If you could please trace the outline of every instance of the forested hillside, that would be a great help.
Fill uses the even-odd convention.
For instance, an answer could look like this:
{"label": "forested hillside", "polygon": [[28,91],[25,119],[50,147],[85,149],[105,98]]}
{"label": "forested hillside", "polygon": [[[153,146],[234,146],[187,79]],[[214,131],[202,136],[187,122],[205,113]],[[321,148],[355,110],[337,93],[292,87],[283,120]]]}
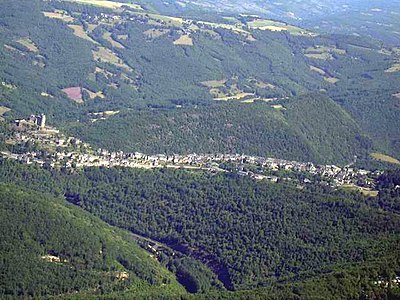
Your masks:
{"label": "forested hillside", "polygon": [[365,136],[352,118],[339,106],[323,94],[317,94],[293,98],[284,102],[275,108],[265,103],[255,103],[251,105],[240,103],[227,103],[205,107],[174,110],[162,109],[156,109],[151,111],[133,112],[118,115],[103,122],[96,122],[89,126],[78,125],[68,129],[73,135],[83,137],[84,140],[106,149],[130,151],[140,151],[146,153],[241,153],[284,158],[303,161],[334,162],[348,163],[353,160],[353,155],[369,153],[373,146],[371,140]]}
{"label": "forested hillside", "polygon": [[[159,170],[149,171],[129,169],[86,169],[77,173],[67,173],[54,170],[45,170],[8,161],[1,161],[0,176],[2,182],[12,182],[34,189],[38,189],[55,194],[64,194],[69,201],[100,217],[109,223],[157,240],[209,265],[223,282],[226,288],[238,290],[251,288],[268,287],[263,293],[278,293],[283,286],[296,285],[308,295],[316,285],[325,286],[329,281],[336,286],[333,291],[328,289],[323,292],[328,296],[352,293],[359,295],[363,293],[377,293],[380,288],[372,283],[379,278],[391,278],[399,272],[399,227],[398,207],[393,204],[398,202],[398,195],[391,194],[389,181],[397,180],[396,174],[381,179],[382,184],[378,198],[370,198],[318,185],[311,185],[302,190],[289,183],[270,184],[232,175],[196,173],[179,170]],[[335,290],[344,288],[347,283],[346,292]],[[335,282],[338,277],[343,278],[341,283]]]}
{"label": "forested hillside", "polygon": [[0,184],[0,228],[1,232],[0,251],[1,256],[0,297],[28,298],[47,297],[62,295],[88,295],[122,293],[127,291],[144,296],[160,291],[171,296],[185,294],[183,287],[178,284],[174,276],[160,265],[135,243],[127,232],[114,228],[85,212],[71,205],[66,204],[64,200],[46,194],[23,189],[11,184]]}

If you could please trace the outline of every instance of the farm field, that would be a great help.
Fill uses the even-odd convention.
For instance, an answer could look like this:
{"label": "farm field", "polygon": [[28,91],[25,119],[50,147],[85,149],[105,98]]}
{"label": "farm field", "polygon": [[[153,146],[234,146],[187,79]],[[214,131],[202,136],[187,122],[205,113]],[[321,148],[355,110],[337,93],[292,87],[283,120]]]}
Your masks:
{"label": "farm field", "polygon": [[121,49],[125,49],[125,47],[120,43],[112,38],[112,34],[110,32],[106,32],[103,34],[103,38],[109,42],[110,42],[113,47]]}
{"label": "farm field", "polygon": [[187,35],[182,35],[181,37],[173,42],[174,45],[180,45],[189,46],[193,46],[193,41],[191,37]]}
{"label": "farm field", "polygon": [[68,99],[69,98],[73,101],[80,104],[83,103],[82,94],[81,88],[79,87],[68,87],[70,88],[65,88],[61,90],[67,95]]}
{"label": "farm field", "polygon": [[397,159],[387,155],[381,153],[377,153],[375,152],[376,153],[371,153],[371,155],[374,159],[389,163],[400,165],[400,160]]}
{"label": "farm field", "polygon": [[118,67],[124,68],[125,69],[130,72],[134,71],[129,66],[122,62],[122,60],[113,52],[109,49],[104,47],[98,47],[98,49],[96,50],[92,50],[92,52],[94,60],[98,61],[112,64]]}
{"label": "farm field", "polygon": [[122,6],[126,6],[136,10],[143,10],[143,8],[138,4],[127,3],[121,2],[112,1],[100,0],[63,0],[66,1],[73,2],[83,4],[92,5],[107,8],[114,9],[118,9],[122,7]]}
{"label": "farm field", "polygon": [[258,19],[247,23],[247,26],[252,29],[275,31],[279,32],[282,31],[286,31],[294,35],[312,35],[312,33],[298,27],[275,21],[262,19]]}
{"label": "farm field", "polygon": [[3,121],[4,119],[2,116],[6,113],[10,111],[11,109],[7,107],[3,106],[0,106],[0,121]]}
{"label": "farm field", "polygon": [[55,19],[59,19],[65,22],[73,22],[75,19],[73,17],[63,13],[59,12],[50,12],[44,11],[43,14],[47,17]]}
{"label": "farm field", "polygon": [[22,38],[17,41],[17,42],[25,47],[31,52],[39,53],[39,50],[35,44],[28,38]]}
{"label": "farm field", "polygon": [[83,26],[81,25],[74,25],[70,24],[72,25],[67,25],[72,29],[73,29],[75,35],[80,38],[84,39],[91,42],[95,44],[99,44],[89,36],[84,30]]}
{"label": "farm field", "polygon": [[155,39],[161,37],[169,33],[171,31],[167,29],[152,28],[152,29],[147,30],[142,33],[148,38],[153,39]]}

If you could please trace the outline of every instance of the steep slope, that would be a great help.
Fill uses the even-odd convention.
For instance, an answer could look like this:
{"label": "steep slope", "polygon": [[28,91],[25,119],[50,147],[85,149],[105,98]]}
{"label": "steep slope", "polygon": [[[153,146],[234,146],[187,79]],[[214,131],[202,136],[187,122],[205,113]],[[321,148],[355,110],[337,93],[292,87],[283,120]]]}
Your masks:
{"label": "steep slope", "polygon": [[[175,170],[141,170],[124,168],[108,169],[90,168],[71,174],[54,170],[48,170],[7,161],[1,163],[0,178],[1,182],[14,182],[33,189],[45,189],[52,193],[65,192],[71,202],[82,207],[112,224],[166,243],[171,247],[190,250],[192,258],[211,260],[215,263],[226,267],[218,269],[231,283],[230,287],[239,290],[261,287],[271,288],[270,293],[277,285],[310,281],[310,288],[315,288],[320,280],[324,281],[337,272],[329,281],[335,282],[335,290],[324,290],[329,299],[337,292],[347,299],[350,291],[359,294],[378,287],[373,283],[381,276],[389,277],[399,273],[399,237],[398,192],[379,188],[379,197],[368,198],[356,193],[350,193],[317,184],[309,184],[301,189],[295,184],[284,182],[274,184],[263,181],[258,182],[242,176]],[[341,279],[354,267],[351,283]],[[305,290],[305,296],[315,292]]]}
{"label": "steep slope", "polygon": [[0,229],[1,233],[0,250],[1,255],[0,266],[0,297],[14,296],[25,297],[46,297],[72,294],[76,296],[109,294],[115,292],[144,296],[148,293],[160,293],[173,296],[185,293],[184,289],[176,281],[174,276],[161,266],[143,250],[138,247],[127,233],[103,223],[98,219],[66,203],[61,199],[33,191],[25,191],[13,185],[0,184]]}
{"label": "steep slope", "polygon": [[306,161],[350,163],[356,155],[364,155],[372,146],[371,141],[363,134],[354,121],[342,108],[325,95],[316,94],[298,97],[283,101],[277,106],[264,103],[245,104],[239,103],[217,104],[206,107],[176,110],[150,110],[139,112],[130,112],[122,114],[101,122],[80,124],[69,129],[72,134],[103,148],[116,150],[135,151],[147,153],[215,153],[242,153]]}
{"label": "steep slope", "polygon": [[296,101],[290,101],[287,105],[287,109],[284,113],[291,128],[307,141],[307,143],[314,152],[318,154],[321,160],[326,162],[343,161],[352,161],[354,155],[361,156],[369,152],[373,146],[370,138],[363,134],[361,130],[354,120],[344,109],[329,98],[323,95],[315,95],[307,97],[303,96],[296,99]]}

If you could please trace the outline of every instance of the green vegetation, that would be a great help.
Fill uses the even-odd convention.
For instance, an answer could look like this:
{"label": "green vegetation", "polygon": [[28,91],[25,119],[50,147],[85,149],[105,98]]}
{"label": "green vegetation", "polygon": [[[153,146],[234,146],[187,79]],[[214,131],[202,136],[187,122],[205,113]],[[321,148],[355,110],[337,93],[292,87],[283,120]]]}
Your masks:
{"label": "green vegetation", "polygon": [[371,146],[371,142],[363,136],[355,123],[347,113],[331,100],[323,95],[309,95],[288,100],[284,105],[287,110],[277,109],[266,103],[245,104],[235,103],[214,105],[208,108],[204,107],[178,110],[165,110],[161,109],[148,111],[122,113],[103,122],[97,122],[90,125],[80,125],[72,127],[69,130],[73,136],[79,136],[97,146],[107,149],[131,151],[137,151],[145,153],[193,153],[242,153],[283,158],[304,161],[335,162],[350,162],[356,154],[366,152]]}
{"label": "green vegetation", "polygon": [[[303,286],[302,291],[307,295],[322,282],[348,278],[336,281],[334,290],[324,290],[325,295],[336,294],[336,289],[345,288],[345,293],[361,293],[379,288],[372,283],[380,276],[391,276],[399,271],[399,226],[398,205],[399,195],[391,192],[390,188],[398,182],[398,173],[390,173],[381,178],[378,197],[367,198],[359,194],[333,190],[328,187],[313,185],[301,190],[287,183],[270,184],[232,175],[195,173],[178,170],[159,170],[149,171],[130,169],[86,169],[77,173],[62,172],[54,170],[45,170],[8,161],[1,161],[0,176],[2,182],[11,182],[34,189],[39,189],[56,194],[64,194],[69,201],[100,217],[108,223],[163,242],[210,266],[226,287],[240,290],[249,288],[270,287],[269,293],[278,293],[280,284]],[[189,262],[189,273],[206,285],[207,279],[196,276],[195,265],[186,260],[168,263],[171,269],[180,270]],[[357,279],[353,287],[344,287],[358,277],[354,274],[362,274],[363,280]],[[209,291],[209,287],[198,291]]]}
{"label": "green vegetation", "polygon": [[143,250],[134,243],[128,233],[110,226],[77,208],[67,204],[63,199],[32,191],[26,191],[13,185],[0,184],[0,227],[2,238],[0,244],[1,259],[0,264],[0,297],[49,297],[59,295],[97,295],[128,291],[136,295],[144,296],[157,290],[171,296],[185,294],[184,290],[176,281],[173,275],[163,268]]}
{"label": "green vegetation", "polygon": [[[66,1],[5,1],[0,4],[2,24],[0,32],[0,53],[3,62],[0,68],[0,105],[11,109],[5,118],[24,117],[33,113],[45,112],[49,117],[49,121],[61,129],[66,126],[79,128],[73,132],[102,146],[118,145],[119,149],[184,152],[192,150],[214,152],[227,149],[289,157],[318,159],[326,157],[326,151],[319,152],[327,136],[297,136],[290,147],[300,147],[282,151],[282,143],[272,139],[270,143],[249,151],[251,143],[246,141],[249,130],[240,124],[240,118],[250,121],[251,116],[243,117],[240,111],[228,116],[237,120],[236,132],[229,134],[214,118],[224,118],[219,104],[212,104],[212,99],[243,101],[250,106],[258,100],[265,100],[289,98],[288,102],[296,102],[297,96],[322,90],[350,114],[354,121],[360,136],[369,138],[373,145],[367,147],[351,144],[354,140],[343,129],[343,141],[347,140],[350,144],[341,144],[346,150],[328,154],[329,160],[336,163],[346,161],[354,155],[367,157],[366,148],[399,158],[399,109],[395,95],[400,73],[385,73],[396,61],[396,49],[385,49],[379,42],[372,39],[334,35],[300,36],[266,30],[257,30],[224,22],[222,18],[200,20],[174,16],[166,16],[153,11],[139,12],[129,8],[115,10],[93,5],[84,5]],[[261,123],[258,128],[272,135],[278,130],[288,133],[287,138],[298,135],[296,124],[289,117],[291,109],[284,103],[270,103],[276,107],[275,114],[264,109],[271,120]],[[127,120],[150,116],[161,114],[155,125],[172,126],[155,133],[151,124],[138,134],[133,130],[123,137],[117,128],[124,129],[131,124],[112,124]],[[200,131],[186,129],[181,133],[183,123],[192,112],[209,118],[210,127]],[[88,113],[107,110],[121,111],[121,115],[102,124],[76,123],[88,119]],[[79,86],[83,91],[83,103],[72,103],[62,89]],[[100,130],[106,123],[116,134],[116,141],[100,141]],[[200,134],[200,145],[191,146],[193,138],[188,135]],[[242,22],[267,22],[263,19],[251,20],[255,17],[242,16]],[[243,109],[258,118],[257,105]],[[233,137],[234,141],[223,140],[219,137],[221,130]],[[261,138],[261,143],[266,143],[259,133],[250,133],[254,138],[253,144]],[[314,116],[318,116],[318,105],[307,107]],[[309,55],[328,55],[330,60],[314,59]],[[191,38],[182,41],[188,45],[174,45],[182,36]],[[230,113],[238,107],[234,102],[232,108],[221,108]],[[97,21],[102,12],[111,15]],[[308,155],[302,155],[310,147],[315,149]],[[338,137],[332,125],[325,129],[330,130]],[[35,53],[25,47],[35,45]],[[305,138],[307,146],[296,140]],[[170,138],[172,147],[166,147]],[[313,118],[305,122],[316,123]],[[327,145],[335,144],[327,139]],[[297,112],[300,118],[304,111]],[[32,82],[25,78],[36,78]],[[285,116],[279,117],[278,110]],[[144,2],[138,2],[146,9]],[[139,121],[144,124],[150,121]]]}

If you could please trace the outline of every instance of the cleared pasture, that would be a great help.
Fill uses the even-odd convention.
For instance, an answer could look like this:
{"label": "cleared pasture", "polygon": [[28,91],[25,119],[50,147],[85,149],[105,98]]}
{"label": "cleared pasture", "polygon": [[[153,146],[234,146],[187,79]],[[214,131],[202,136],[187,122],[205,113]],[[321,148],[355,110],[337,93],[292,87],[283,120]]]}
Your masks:
{"label": "cleared pasture", "polygon": [[371,153],[371,157],[372,157],[377,160],[389,163],[394,164],[400,165],[400,161],[399,160],[388,155],[386,155],[381,153],[373,152],[375,153]]}
{"label": "cleared pasture", "polygon": [[70,24],[72,25],[67,25],[74,31],[74,35],[75,35],[80,38],[87,40],[95,44],[99,44],[89,36],[84,30],[82,25],[74,25]]}
{"label": "cleared pasture", "polygon": [[65,22],[73,22],[74,20],[74,18],[72,16],[58,12],[43,12],[44,16],[48,17],[49,18],[57,19],[61,20]]}
{"label": "cleared pasture", "polygon": [[109,42],[112,46],[113,47],[121,49],[125,49],[125,47],[120,43],[112,38],[112,33],[108,32],[106,32],[103,34],[103,38]]}
{"label": "cleared pasture", "polygon": [[187,35],[182,35],[181,37],[173,42],[174,45],[180,45],[189,46],[193,46],[193,41],[191,37]]}
{"label": "cleared pasture", "polygon": [[63,0],[65,1],[78,3],[82,4],[91,5],[112,9],[119,9],[124,6],[137,10],[143,10],[143,8],[138,4],[127,3],[110,1],[104,0]]}
{"label": "cleared pasture", "polygon": [[22,38],[18,40],[17,41],[17,42],[26,48],[31,52],[38,53],[39,51],[38,47],[35,45],[33,41],[28,38]]}

